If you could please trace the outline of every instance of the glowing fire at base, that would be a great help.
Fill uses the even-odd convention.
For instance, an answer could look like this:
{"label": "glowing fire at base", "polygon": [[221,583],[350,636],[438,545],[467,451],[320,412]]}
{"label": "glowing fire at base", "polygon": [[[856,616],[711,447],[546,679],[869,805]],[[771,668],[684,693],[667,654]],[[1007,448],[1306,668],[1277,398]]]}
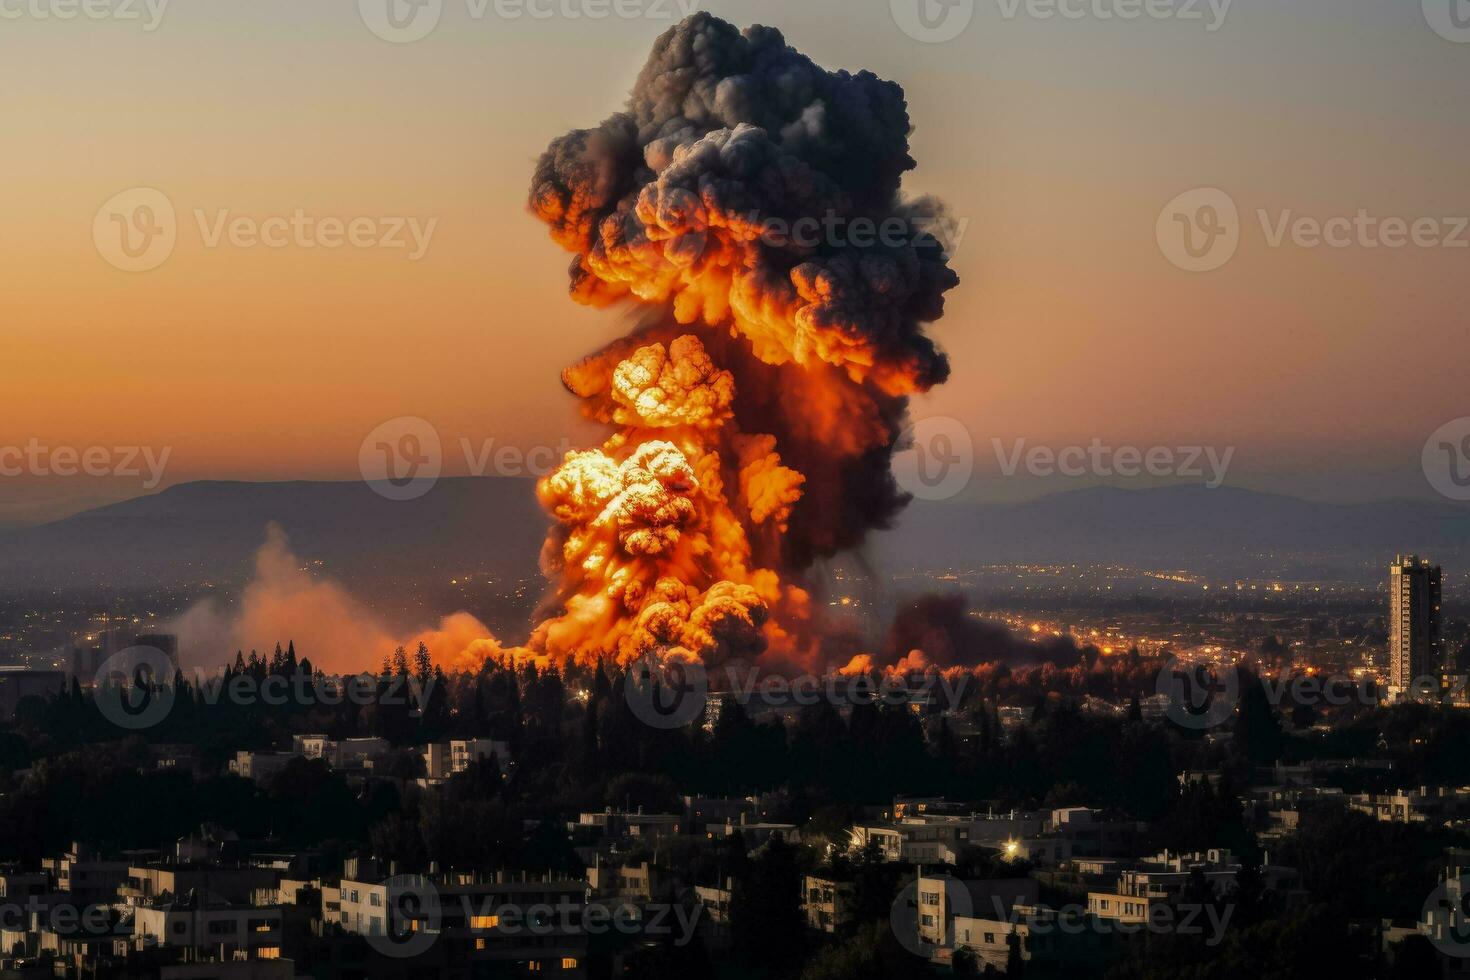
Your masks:
{"label": "glowing fire at base", "polygon": [[547,543],[542,562],[559,580],[558,599],[566,611],[540,624],[531,645],[555,658],[591,662],[607,654],[624,663],[657,649],[669,656],[709,658],[719,652],[760,653],[769,637],[763,632],[771,607],[806,608],[805,592],[782,584],[773,570],[753,567],[746,526],[784,528],[804,482],[802,475],[781,464],[772,436],[741,434],[730,418],[735,379],[713,364],[699,339],[685,334],[667,346],[651,343],[617,364],[606,392],[594,396],[593,412],[626,426],[599,450],[570,453],[560,468],[538,484],[539,499],[560,524]]}

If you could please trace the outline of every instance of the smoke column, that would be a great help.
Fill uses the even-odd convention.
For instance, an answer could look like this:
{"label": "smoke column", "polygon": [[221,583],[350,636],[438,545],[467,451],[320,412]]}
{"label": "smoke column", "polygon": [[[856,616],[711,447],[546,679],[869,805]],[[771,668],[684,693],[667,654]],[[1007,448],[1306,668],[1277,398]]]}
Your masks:
{"label": "smoke column", "polygon": [[870,531],[886,527],[906,502],[889,471],[910,396],[945,381],[950,369],[923,327],[943,315],[944,293],[959,283],[931,227],[938,205],[900,196],[901,177],[916,165],[908,149],[910,123],[902,89],[868,72],[827,71],[787,45],[779,31],[758,25],[744,31],[699,13],[658,38],[622,112],[553,140],[535,168],[529,203],[556,243],[572,253],[570,295],[577,302],[599,306],[625,302],[645,310],[640,329],[564,372],[563,381],[591,417],[616,429],[602,447],[572,454],[537,489],[556,523],[542,555],[555,592],[529,646],[554,662],[632,661],[649,653],[714,663],[734,655],[809,662],[821,643],[804,574],[815,560],[860,545]]}

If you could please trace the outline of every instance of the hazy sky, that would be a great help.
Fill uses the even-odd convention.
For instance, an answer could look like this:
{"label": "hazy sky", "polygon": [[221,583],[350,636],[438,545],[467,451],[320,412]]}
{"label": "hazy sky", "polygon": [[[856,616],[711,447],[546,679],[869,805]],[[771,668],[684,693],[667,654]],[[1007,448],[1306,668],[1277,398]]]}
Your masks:
{"label": "hazy sky", "polygon": [[[447,472],[467,471],[461,445],[527,448],[591,439],[557,380],[561,367],[621,332],[616,313],[579,308],[565,297],[567,258],[523,208],[532,163],[551,137],[614,112],[678,0],[619,0],[635,17],[502,17],[474,0],[445,0],[438,28],[416,43],[389,43],[371,32],[355,0],[173,0],[151,31],[144,0],[128,0],[122,17],[58,19],[68,0],[1,0],[6,139],[0,159],[0,259],[6,271],[0,335],[0,446],[167,448],[164,485],[193,479],[352,479],[365,435],[397,415],[427,418],[443,438]],[[1461,247],[1370,248],[1355,230],[1344,248],[1270,241],[1283,216],[1451,219],[1469,214],[1470,46],[1435,33],[1416,0],[1236,0],[1215,30],[1207,3],[1177,0],[1203,19],[1107,17],[1130,0],[1063,0],[1079,17],[1044,17],[1046,2],[977,0],[970,25],[953,40],[927,44],[901,31],[887,0],[705,0],[700,6],[741,25],[766,22],[827,68],[869,69],[904,85],[915,129],[908,191],[941,196],[963,228],[952,263],[962,279],[935,334],[953,357],[953,381],[916,405],[916,414],[957,417],[973,435],[983,495],[1020,496],[1066,482],[998,478],[994,444],[1235,447],[1228,482],[1337,499],[1431,495],[1419,454],[1432,430],[1470,411],[1465,377],[1470,230],[1457,232]],[[1222,189],[1239,209],[1239,251],[1216,271],[1186,272],[1168,259],[1155,231],[1167,202],[1197,187]],[[176,211],[177,244],[151,271],[123,272],[96,245],[111,229],[102,204],[133,187],[160,191]],[[0,522],[39,518],[143,490],[143,477],[0,477]],[[289,218],[297,212],[360,222],[364,242],[407,220],[403,248],[321,247],[321,238],[289,231],[283,248],[210,239],[233,218]],[[597,0],[558,0],[549,9],[595,10]],[[1452,219],[1425,235],[1456,238]]]}

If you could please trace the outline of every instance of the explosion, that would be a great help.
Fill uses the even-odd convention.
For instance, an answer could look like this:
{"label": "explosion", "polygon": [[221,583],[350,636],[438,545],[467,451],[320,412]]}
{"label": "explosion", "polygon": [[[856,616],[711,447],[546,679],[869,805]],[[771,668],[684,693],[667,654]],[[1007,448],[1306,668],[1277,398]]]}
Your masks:
{"label": "explosion", "polygon": [[696,14],[659,37],[622,113],[554,140],[536,167],[529,202],[556,242],[572,253],[570,296],[593,306],[628,300],[649,311],[641,329],[565,371],[562,379],[590,417],[617,429],[599,449],[573,452],[537,486],[540,500],[556,522],[543,553],[543,567],[555,583],[552,606],[529,643],[537,657],[589,664],[607,656],[624,665],[648,654],[713,662],[735,655],[808,659],[818,642],[806,573],[815,560],[861,544],[869,531],[885,527],[906,502],[888,470],[911,396],[947,379],[949,364],[923,330],[943,313],[944,293],[958,283],[939,241],[925,229],[938,212],[932,201],[902,199],[900,177],[915,165],[908,148],[910,124],[901,87],[867,72],[826,71],[787,45],[779,31],[758,25],[743,32],[708,14]]}

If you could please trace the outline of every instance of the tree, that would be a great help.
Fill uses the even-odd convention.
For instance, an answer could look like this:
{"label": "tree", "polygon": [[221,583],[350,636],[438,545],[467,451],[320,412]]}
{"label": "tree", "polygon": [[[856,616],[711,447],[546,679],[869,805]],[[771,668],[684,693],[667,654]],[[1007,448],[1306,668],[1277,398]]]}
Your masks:
{"label": "tree", "polygon": [[1260,680],[1255,675],[1242,672],[1240,683],[1240,700],[1234,731],[1237,749],[1254,765],[1268,765],[1274,763],[1281,755],[1283,740],[1282,726]]}
{"label": "tree", "polygon": [[804,926],[800,906],[801,877],[795,849],[776,835],[755,856],[743,875],[736,879],[730,910],[735,947],[752,965],[775,969],[783,969],[800,958],[804,943]]}

